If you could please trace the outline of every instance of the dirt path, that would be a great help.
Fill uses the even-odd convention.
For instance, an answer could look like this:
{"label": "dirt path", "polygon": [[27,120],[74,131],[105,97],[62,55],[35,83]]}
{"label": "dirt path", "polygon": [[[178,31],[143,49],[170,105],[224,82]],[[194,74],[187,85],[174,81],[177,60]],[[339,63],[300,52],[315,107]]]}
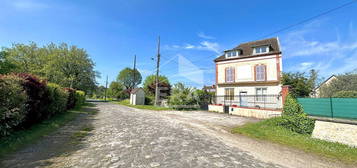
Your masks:
{"label": "dirt path", "polygon": [[[161,112],[142,110],[106,103],[96,103],[95,109],[100,112],[96,115],[83,115],[63,128],[40,141],[0,161],[0,167],[342,167],[342,165],[322,159],[316,156],[265,142],[253,140],[249,138],[229,133],[230,128],[239,125],[249,122],[254,122],[258,120],[206,112],[185,112],[169,111]],[[87,137],[73,140],[74,135],[85,128],[93,128]]]}

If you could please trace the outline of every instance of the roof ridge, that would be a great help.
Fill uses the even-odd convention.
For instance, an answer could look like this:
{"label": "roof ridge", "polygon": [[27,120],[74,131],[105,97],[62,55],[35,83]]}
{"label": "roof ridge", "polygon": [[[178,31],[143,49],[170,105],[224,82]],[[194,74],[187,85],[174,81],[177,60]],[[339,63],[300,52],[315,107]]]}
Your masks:
{"label": "roof ridge", "polygon": [[238,46],[244,44],[254,43],[258,42],[263,41],[274,39],[277,39],[277,37],[273,37],[265,39],[264,39],[252,41],[240,43]]}

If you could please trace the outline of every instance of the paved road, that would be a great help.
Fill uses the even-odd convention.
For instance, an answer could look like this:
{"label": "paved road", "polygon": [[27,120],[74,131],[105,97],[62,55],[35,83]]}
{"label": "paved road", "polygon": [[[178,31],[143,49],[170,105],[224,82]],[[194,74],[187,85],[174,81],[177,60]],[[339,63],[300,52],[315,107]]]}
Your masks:
{"label": "paved road", "polygon": [[[202,132],[188,123],[192,118],[203,117],[203,122],[212,123],[220,123],[228,127],[234,125],[252,121],[253,120],[243,118],[204,112],[156,112],[134,109],[123,106],[115,105],[107,103],[96,103],[99,113],[91,119],[84,120],[95,128],[77,147],[73,147],[68,153],[61,151],[61,154],[57,154],[50,148],[45,147],[44,142],[40,142],[9,157],[1,163],[3,167],[88,167],[135,167],[139,168],[154,167],[234,167],[280,167],[276,165],[258,160],[244,151],[226,145],[219,140]],[[59,142],[58,147],[64,149],[68,148],[68,143]],[[50,139],[57,136],[62,133],[56,133],[55,135],[51,135]],[[76,122],[83,124],[83,120]],[[77,128],[69,127],[72,130]]]}

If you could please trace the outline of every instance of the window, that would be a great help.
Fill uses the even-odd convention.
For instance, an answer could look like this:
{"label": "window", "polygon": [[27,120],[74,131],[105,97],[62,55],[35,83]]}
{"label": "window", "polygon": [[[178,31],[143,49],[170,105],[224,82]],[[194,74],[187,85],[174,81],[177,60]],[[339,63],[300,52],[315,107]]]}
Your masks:
{"label": "window", "polygon": [[225,100],[234,100],[234,88],[225,88]]}
{"label": "window", "polygon": [[256,101],[266,101],[267,89],[268,88],[256,88]]}
{"label": "window", "polygon": [[254,54],[260,54],[269,52],[269,47],[267,46],[263,46],[259,47],[255,47],[254,50]]}
{"label": "window", "polygon": [[234,68],[232,67],[228,67],[227,69],[226,67],[225,78],[226,82],[234,82],[234,74],[235,76]]}
{"label": "window", "polygon": [[238,56],[238,52],[236,51],[228,51],[227,53],[226,51],[226,56],[227,58],[234,57]]}
{"label": "window", "polygon": [[266,81],[266,66],[264,65],[256,65],[255,68],[255,80],[258,81]]}

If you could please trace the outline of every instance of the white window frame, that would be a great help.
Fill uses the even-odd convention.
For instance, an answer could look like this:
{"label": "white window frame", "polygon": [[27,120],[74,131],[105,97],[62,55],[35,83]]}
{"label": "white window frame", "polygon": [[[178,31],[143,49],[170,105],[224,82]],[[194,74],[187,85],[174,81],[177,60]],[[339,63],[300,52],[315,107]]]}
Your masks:
{"label": "white window frame", "polygon": [[[267,75],[266,77],[267,73],[267,66],[262,64],[260,65],[256,65],[255,68],[255,75],[254,73],[255,77],[255,81],[266,81],[267,79]],[[264,67],[264,71],[262,71],[262,69],[257,68],[259,67]],[[262,78],[261,80],[259,77],[260,75]],[[259,72],[259,70],[261,71],[263,72]]]}
{"label": "white window frame", "polygon": [[[254,47],[253,52],[253,54],[264,54],[270,52],[269,50],[269,46],[261,46],[257,47]],[[265,48],[265,52],[261,51]]]}
{"label": "white window frame", "polygon": [[[235,92],[235,89],[233,88],[225,88],[225,100],[234,100],[235,94],[234,96]],[[229,90],[231,91],[228,93],[232,93],[228,95],[227,92]]]}
{"label": "white window frame", "polygon": [[[226,54],[226,58],[230,58],[237,57],[239,56],[239,52],[237,51],[227,51]],[[235,55],[234,56],[231,54],[235,53]]]}
{"label": "white window frame", "polygon": [[[264,102],[266,101],[267,91],[267,87],[257,87],[256,89],[255,87],[256,100],[254,101],[259,102]],[[258,90],[261,90],[261,93],[258,93]],[[265,93],[264,91],[265,89]]]}
{"label": "white window frame", "polygon": [[227,67],[225,70],[225,82],[228,83],[233,83],[235,79],[235,71],[234,67]]}

